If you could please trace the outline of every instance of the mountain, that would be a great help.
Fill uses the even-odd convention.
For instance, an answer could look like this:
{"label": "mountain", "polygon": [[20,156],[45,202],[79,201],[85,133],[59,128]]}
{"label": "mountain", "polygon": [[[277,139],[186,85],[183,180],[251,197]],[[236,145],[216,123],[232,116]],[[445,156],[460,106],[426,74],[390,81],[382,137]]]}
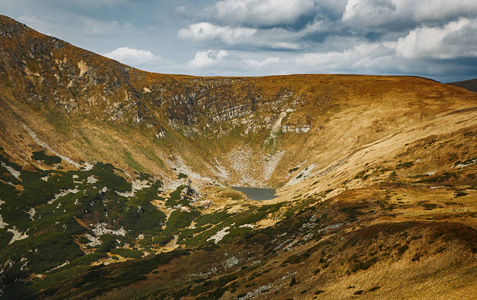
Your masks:
{"label": "mountain", "polygon": [[469,90],[473,92],[477,92],[477,79],[472,79],[470,80],[463,81],[448,83],[451,85],[458,86]]}
{"label": "mountain", "polygon": [[[476,285],[477,223],[477,146],[477,94],[457,87],[415,77],[328,75],[301,75],[258,77],[202,77],[147,73],[39,33],[7,17],[0,16],[0,269],[0,290],[3,298],[196,299],[279,299],[415,298],[424,299],[472,298]],[[231,186],[276,187],[277,198],[265,201],[252,201]]]}

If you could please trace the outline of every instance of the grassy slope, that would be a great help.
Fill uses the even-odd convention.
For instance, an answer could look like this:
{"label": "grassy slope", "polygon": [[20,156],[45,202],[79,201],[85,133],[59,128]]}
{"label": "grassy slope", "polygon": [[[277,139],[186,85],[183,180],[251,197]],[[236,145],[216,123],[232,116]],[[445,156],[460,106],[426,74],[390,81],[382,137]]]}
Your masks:
{"label": "grassy slope", "polygon": [[[358,149],[403,132],[409,138],[412,130],[414,140],[432,134],[423,130],[423,126],[431,126],[437,134],[448,127],[435,124],[453,110],[475,107],[475,94],[422,78],[324,75],[303,75],[250,78],[207,78],[177,75],[153,74],[134,69],[25,28],[10,20],[2,18],[5,28],[15,27],[22,34],[2,37],[1,42],[7,64],[2,65],[1,115],[9,116],[0,121],[5,130],[1,134],[2,147],[13,156],[20,149],[31,152],[41,150],[25,131],[24,123],[55,150],[75,160],[110,162],[121,168],[132,172],[138,170],[158,175],[168,174],[175,177],[166,160],[180,157],[195,173],[229,183],[236,183],[245,178],[250,178],[262,184],[280,186],[288,171],[301,163],[325,168],[339,162]],[[285,152],[270,179],[265,181],[263,156],[281,152]],[[309,133],[281,133],[281,127],[310,125]],[[229,173],[229,178],[221,178],[210,170],[215,168],[215,158]],[[234,171],[238,149],[244,150],[251,155]],[[18,162],[31,163],[30,155],[16,157]],[[281,114],[285,115],[275,134],[272,129]],[[245,115],[226,117],[229,111],[235,111]],[[451,127],[457,129],[469,125],[460,122]],[[157,139],[156,134],[165,132],[165,139]],[[452,116],[451,122],[459,116]]]}
{"label": "grassy slope", "polygon": [[469,90],[473,92],[477,92],[477,81],[476,79],[472,79],[470,80],[448,83],[448,84],[461,87]]}

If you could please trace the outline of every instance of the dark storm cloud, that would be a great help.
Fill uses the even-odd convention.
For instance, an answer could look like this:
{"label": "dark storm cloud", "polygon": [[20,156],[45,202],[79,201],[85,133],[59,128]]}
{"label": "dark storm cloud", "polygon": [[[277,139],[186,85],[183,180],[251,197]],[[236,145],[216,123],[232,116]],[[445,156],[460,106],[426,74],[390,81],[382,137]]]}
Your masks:
{"label": "dark storm cloud", "polygon": [[[190,24],[178,31],[178,38],[198,46],[227,49],[231,53],[223,63],[233,65],[245,60],[252,69],[256,67],[278,73],[315,72],[333,73],[337,72],[350,73],[360,73],[423,74],[440,79],[449,77],[445,70],[452,70],[458,77],[459,71],[457,60],[463,57],[477,57],[477,44],[474,37],[477,33],[477,2],[467,0],[453,1],[431,0],[360,0],[326,1],[298,0],[291,1],[271,0],[264,1],[254,0],[225,0],[217,2],[205,10],[204,18],[199,22]],[[471,66],[465,69],[466,74],[476,66]],[[248,58],[256,57],[259,52],[262,59]],[[252,50],[243,54],[243,48]],[[456,68],[451,65],[454,59]]]}

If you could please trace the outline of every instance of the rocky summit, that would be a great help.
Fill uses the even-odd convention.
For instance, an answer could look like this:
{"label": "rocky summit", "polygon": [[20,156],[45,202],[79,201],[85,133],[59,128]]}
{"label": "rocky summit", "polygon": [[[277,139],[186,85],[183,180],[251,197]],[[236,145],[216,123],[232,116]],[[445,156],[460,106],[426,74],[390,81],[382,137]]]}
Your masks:
{"label": "rocky summit", "polygon": [[[4,15],[0,20],[0,298],[11,299],[350,299],[473,299],[477,286],[477,94],[461,87],[413,77],[330,75],[302,75],[255,77],[202,77],[148,73],[117,62],[40,33]],[[276,198],[257,202],[231,187],[276,188]]]}

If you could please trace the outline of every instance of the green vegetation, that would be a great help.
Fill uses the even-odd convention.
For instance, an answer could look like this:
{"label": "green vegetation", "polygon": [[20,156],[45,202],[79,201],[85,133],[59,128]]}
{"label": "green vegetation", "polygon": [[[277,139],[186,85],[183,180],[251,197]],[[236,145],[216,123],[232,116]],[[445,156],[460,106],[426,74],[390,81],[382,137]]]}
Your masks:
{"label": "green vegetation", "polygon": [[100,181],[96,184],[98,185],[108,187],[108,189],[123,192],[131,190],[131,184],[124,178],[120,176],[115,173],[116,169],[110,163],[104,164],[100,162],[95,164],[94,168],[89,172],[93,175]]}
{"label": "green vegetation", "polygon": [[124,224],[136,234],[144,233],[153,234],[158,234],[161,232],[161,228],[165,221],[166,215],[161,211],[152,205],[150,201],[157,198],[157,191],[159,187],[160,183],[154,183],[151,187],[136,191],[135,197],[129,200],[129,207],[123,215],[124,217]]}
{"label": "green vegetation", "polygon": [[405,168],[409,168],[413,166],[414,164],[414,162],[412,161],[408,161],[410,162],[401,163],[397,165],[397,168],[401,168],[399,169]]}
{"label": "green vegetation", "polygon": [[102,235],[101,238],[102,243],[96,250],[96,252],[104,253],[108,252],[116,247],[117,243],[116,242],[116,238],[109,234],[104,234],[106,235]]}
{"label": "green vegetation", "polygon": [[[116,248],[121,244],[134,242],[130,237],[142,234],[161,234],[161,228],[165,221],[165,214],[154,207],[149,201],[156,199],[161,182],[153,182],[150,187],[137,191],[134,197],[126,198],[116,193],[129,191],[131,186],[111,164],[97,163],[90,171],[64,171],[32,169],[21,171],[20,181],[14,181],[23,187],[20,191],[8,184],[0,182],[0,192],[3,203],[0,208],[4,222],[8,223],[7,227],[0,230],[0,245],[2,252],[0,262],[3,266],[8,259],[13,263],[5,270],[8,275],[4,282],[27,276],[32,273],[41,274],[48,273],[47,279],[39,282],[37,287],[46,287],[61,282],[60,276],[68,277],[88,269],[91,262],[106,256],[107,252],[115,252],[125,257],[138,258],[142,256],[142,251]],[[102,226],[116,230],[123,228],[129,233],[126,237],[109,233],[101,236],[101,244],[95,249],[95,253],[85,255],[77,243],[87,244],[90,240],[84,236],[93,232],[81,224],[87,224],[94,228],[98,223],[107,224]],[[58,160],[39,151],[34,154],[34,159],[40,159],[48,163],[58,163]],[[11,243],[13,235],[8,229],[13,227],[22,234],[27,232],[24,238]],[[2,156],[6,164],[20,170],[20,167],[10,162]],[[61,268],[53,270],[64,264]],[[14,285],[10,284],[14,290]]]}
{"label": "green vegetation", "polygon": [[[212,241],[207,241],[208,239],[219,231],[226,227],[230,227],[228,230],[228,234],[220,242],[225,242],[237,236],[245,236],[252,229],[248,227],[239,227],[242,225],[253,224],[265,218],[269,214],[278,211],[283,204],[282,202],[278,204],[270,205],[266,205],[256,208],[251,208],[251,209],[226,218],[222,222],[208,230],[203,231],[185,242],[186,246],[191,247],[195,247],[212,243]],[[199,225],[199,220],[201,225],[220,220],[220,216],[226,215],[225,210],[212,215],[205,215],[197,218],[197,225]]]}
{"label": "green vegetation", "polygon": [[179,243],[183,242],[184,240],[192,238],[195,234],[202,232],[212,227],[213,226],[209,224],[209,225],[201,227],[197,227],[192,229],[185,229],[181,230],[179,235],[178,238]]}
{"label": "green vegetation", "polygon": [[[0,180],[2,180],[6,182],[10,182],[14,184],[19,184],[22,182],[21,181],[14,177],[7,169],[0,165]],[[17,171],[21,171],[22,169],[20,166],[10,161],[0,153],[0,162],[6,163],[5,164],[5,165],[10,167]]]}
{"label": "green vegetation", "polygon": [[437,204],[429,203],[423,203],[422,206],[423,206],[425,210],[432,210],[436,208],[437,208]]}
{"label": "green vegetation", "polygon": [[244,197],[242,193],[234,190],[235,191],[225,191],[220,194],[220,197],[225,198],[230,198],[231,200],[235,200],[235,201],[239,200],[244,199]]}
{"label": "green vegetation", "polygon": [[467,192],[463,190],[458,190],[460,191],[456,191],[454,197],[455,198],[462,197],[467,195]]}
{"label": "green vegetation", "polygon": [[124,154],[123,153],[123,157],[126,163],[135,170],[139,171],[140,172],[144,172],[145,170],[145,168],[134,159],[131,153],[125,150],[123,150]]}
{"label": "green vegetation", "polygon": [[445,172],[442,174],[436,174],[423,179],[417,182],[420,183],[440,183],[447,182],[455,178],[456,180],[458,177],[459,176],[455,173],[451,172]]}
{"label": "green vegetation", "polygon": [[182,191],[187,187],[183,185],[182,185],[178,187],[177,186],[176,190],[171,193],[170,193],[169,197],[171,197],[166,201],[166,205],[172,207],[173,207],[179,204],[186,206],[190,206],[188,201],[185,199],[181,200],[181,195]]}
{"label": "green vegetation", "polygon": [[3,248],[7,246],[13,237],[14,236],[13,233],[10,232],[5,229],[0,229],[0,248]]}
{"label": "green vegetation", "polygon": [[324,290],[318,290],[314,292],[315,295],[319,295],[325,292]]}
{"label": "green vegetation", "polygon": [[293,276],[290,282],[289,286],[291,287],[297,284],[297,281],[295,276]]}
{"label": "green vegetation", "polygon": [[171,214],[166,224],[166,228],[163,233],[167,235],[168,234],[175,234],[179,233],[179,229],[183,228],[188,227],[195,218],[200,215],[200,212],[194,210],[190,212],[183,212],[179,210],[174,210]]}
{"label": "green vegetation", "polygon": [[[83,275],[80,279],[74,280],[75,287],[79,289],[80,292],[85,293],[87,298],[91,298],[100,295],[106,291],[142,280],[147,278],[143,275],[149,273],[153,270],[161,265],[167,264],[173,259],[189,254],[189,251],[181,250],[174,251],[157,255],[151,258],[140,260],[133,262],[124,262],[124,268],[113,272],[113,269],[106,266],[99,266],[90,268],[88,272]],[[77,293],[78,291],[73,292]]]}
{"label": "green vegetation", "polygon": [[360,172],[353,178],[356,179],[360,179],[365,180],[372,174],[367,174],[369,170],[364,170]]}
{"label": "green vegetation", "polygon": [[311,254],[308,250],[307,252],[302,253],[290,256],[290,257],[285,260],[282,264],[282,266],[286,266],[288,264],[296,264],[300,263],[308,258]]}
{"label": "green vegetation", "polygon": [[203,214],[197,217],[196,222],[196,226],[203,226],[207,224],[216,224],[222,221],[227,220],[225,219],[231,215],[229,214],[228,214],[226,210],[222,210],[222,211],[215,212],[211,214]]}
{"label": "green vegetation", "polygon": [[408,245],[402,245],[404,246],[400,246],[398,249],[398,252],[401,254],[405,252],[409,247]]}
{"label": "green vegetation", "polygon": [[33,154],[31,158],[35,160],[42,160],[45,164],[50,165],[57,164],[61,163],[62,159],[60,157],[56,156],[52,156],[46,155],[44,150],[40,150],[42,151],[33,152],[32,154]]}
{"label": "green vegetation", "polygon": [[376,263],[378,261],[378,257],[374,257],[372,258],[367,260],[363,262],[356,260],[354,265],[352,266],[351,271],[352,272],[356,272],[360,270],[366,270]]}

